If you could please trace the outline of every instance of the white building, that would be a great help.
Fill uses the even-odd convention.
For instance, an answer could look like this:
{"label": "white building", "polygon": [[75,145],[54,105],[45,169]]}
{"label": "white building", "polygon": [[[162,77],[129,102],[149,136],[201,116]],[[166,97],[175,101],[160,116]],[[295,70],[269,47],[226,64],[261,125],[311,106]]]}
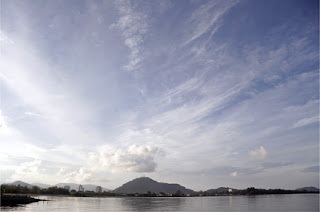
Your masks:
{"label": "white building", "polygon": [[101,193],[102,191],[102,187],[101,186],[97,186],[96,189],[96,193]]}
{"label": "white building", "polygon": [[84,192],[84,187],[81,185],[79,185],[79,190],[77,191],[81,192]]}

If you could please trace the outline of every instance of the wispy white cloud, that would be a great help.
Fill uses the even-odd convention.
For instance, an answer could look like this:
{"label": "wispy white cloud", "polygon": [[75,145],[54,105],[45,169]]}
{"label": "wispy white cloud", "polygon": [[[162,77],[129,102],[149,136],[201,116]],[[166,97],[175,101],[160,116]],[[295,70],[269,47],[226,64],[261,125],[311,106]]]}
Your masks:
{"label": "wispy white cloud", "polygon": [[3,45],[10,44],[14,44],[14,43],[4,32],[0,30],[0,44]]}
{"label": "wispy white cloud", "polygon": [[134,1],[115,0],[115,5],[119,12],[120,16],[119,20],[115,23],[110,26],[111,29],[115,28],[120,30],[124,40],[124,44],[128,47],[130,51],[129,58],[129,63],[122,68],[128,71],[134,71],[134,74],[137,75],[141,69],[141,63],[144,58],[143,46],[142,45],[148,31],[149,24],[148,23],[148,14],[144,11],[134,7]]}
{"label": "wispy white cloud", "polygon": [[3,132],[8,130],[8,128],[5,120],[2,114],[2,112],[0,109],[0,132],[3,133]]}
{"label": "wispy white cloud", "polygon": [[284,109],[286,111],[292,112],[296,112],[307,111],[315,107],[317,107],[318,104],[319,106],[319,100],[317,99],[315,100],[311,100],[306,103],[302,105],[300,105],[290,106]]}
{"label": "wispy white cloud", "polygon": [[213,36],[218,29],[222,23],[221,16],[222,18],[224,14],[238,3],[238,1],[208,1],[208,2],[202,5],[193,12],[190,18],[191,19],[187,21],[191,24],[196,27],[193,31],[190,38],[186,41],[184,45],[188,44],[190,42],[199,38],[203,35],[207,33],[210,33],[209,37],[207,41],[211,40]]}
{"label": "wispy white cloud", "polygon": [[293,125],[292,128],[297,128],[305,126],[311,124],[318,122],[319,122],[319,116],[313,116],[315,117],[305,118],[300,120]]}
{"label": "wispy white cloud", "polygon": [[[16,99],[14,100],[27,107],[26,111],[20,111],[21,116],[26,115],[35,118],[40,117],[45,120],[40,125],[63,141],[67,143],[75,141],[80,142],[79,137],[73,135],[78,135],[82,134],[84,138],[88,136],[84,131],[79,129],[80,124],[84,127],[86,123],[79,120],[88,120],[94,113],[87,103],[79,98],[78,99],[75,91],[65,92],[66,84],[63,84],[56,78],[52,67],[50,67],[43,55],[41,55],[30,41],[18,38],[20,42],[17,42],[13,45],[5,47],[6,53],[1,55],[4,69],[1,70],[1,73],[4,85],[10,89]],[[76,122],[77,127],[74,126]],[[38,83],[32,83],[36,81]],[[32,112],[30,112],[30,107]]]}

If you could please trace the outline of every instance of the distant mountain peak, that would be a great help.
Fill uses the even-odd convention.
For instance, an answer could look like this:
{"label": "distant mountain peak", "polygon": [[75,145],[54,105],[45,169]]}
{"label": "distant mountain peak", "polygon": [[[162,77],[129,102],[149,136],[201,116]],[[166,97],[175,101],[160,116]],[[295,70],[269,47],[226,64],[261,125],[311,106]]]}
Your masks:
{"label": "distant mountain peak", "polygon": [[158,182],[148,177],[142,176],[143,177],[136,178],[131,181],[147,181]]}
{"label": "distant mountain peak", "polygon": [[143,177],[139,177],[132,180],[136,180],[143,179],[149,180],[153,180],[154,182],[154,180],[148,177],[142,176]]}
{"label": "distant mountain peak", "polygon": [[13,183],[9,183],[10,185],[14,185],[18,186],[19,185],[25,187],[23,186],[28,186],[26,187],[30,188],[34,185],[21,181],[14,181]]}
{"label": "distant mountain peak", "polygon": [[118,193],[144,193],[149,192],[160,193],[160,192],[173,194],[177,192],[179,189],[181,193],[188,194],[193,193],[195,192],[190,189],[188,189],[178,184],[170,184],[166,183],[158,182],[148,177],[141,177],[133,179],[133,180],[126,183],[114,190],[113,191],[113,192]]}
{"label": "distant mountain peak", "polygon": [[313,187],[314,186],[311,186],[307,187],[298,188],[295,190],[304,191],[305,190],[306,191],[319,192],[319,188]]}
{"label": "distant mountain peak", "polygon": [[12,183],[17,184],[28,184],[28,183],[21,181],[15,181]]}

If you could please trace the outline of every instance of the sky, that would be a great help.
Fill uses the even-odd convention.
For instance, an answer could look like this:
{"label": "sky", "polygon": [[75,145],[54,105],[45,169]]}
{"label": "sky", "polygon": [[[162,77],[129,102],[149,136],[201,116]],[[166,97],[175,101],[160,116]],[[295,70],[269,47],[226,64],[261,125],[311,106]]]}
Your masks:
{"label": "sky", "polygon": [[239,0],[127,1],[118,0],[112,1],[89,0],[85,1],[1,0],[0,55],[1,66],[0,73],[0,183],[7,183],[20,180],[30,183],[56,184],[64,182],[99,185],[113,189],[137,177],[145,176],[161,182],[178,183],[193,190],[203,190],[225,186],[236,188],[256,187],[293,189],[305,186],[319,186],[319,2],[315,0]]}

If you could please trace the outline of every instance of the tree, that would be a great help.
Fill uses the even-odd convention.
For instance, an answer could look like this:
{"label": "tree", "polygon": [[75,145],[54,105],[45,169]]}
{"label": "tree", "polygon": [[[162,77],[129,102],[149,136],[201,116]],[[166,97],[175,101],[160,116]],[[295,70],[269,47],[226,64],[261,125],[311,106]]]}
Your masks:
{"label": "tree", "polygon": [[32,194],[40,194],[41,189],[37,186],[33,186],[30,191]]}

